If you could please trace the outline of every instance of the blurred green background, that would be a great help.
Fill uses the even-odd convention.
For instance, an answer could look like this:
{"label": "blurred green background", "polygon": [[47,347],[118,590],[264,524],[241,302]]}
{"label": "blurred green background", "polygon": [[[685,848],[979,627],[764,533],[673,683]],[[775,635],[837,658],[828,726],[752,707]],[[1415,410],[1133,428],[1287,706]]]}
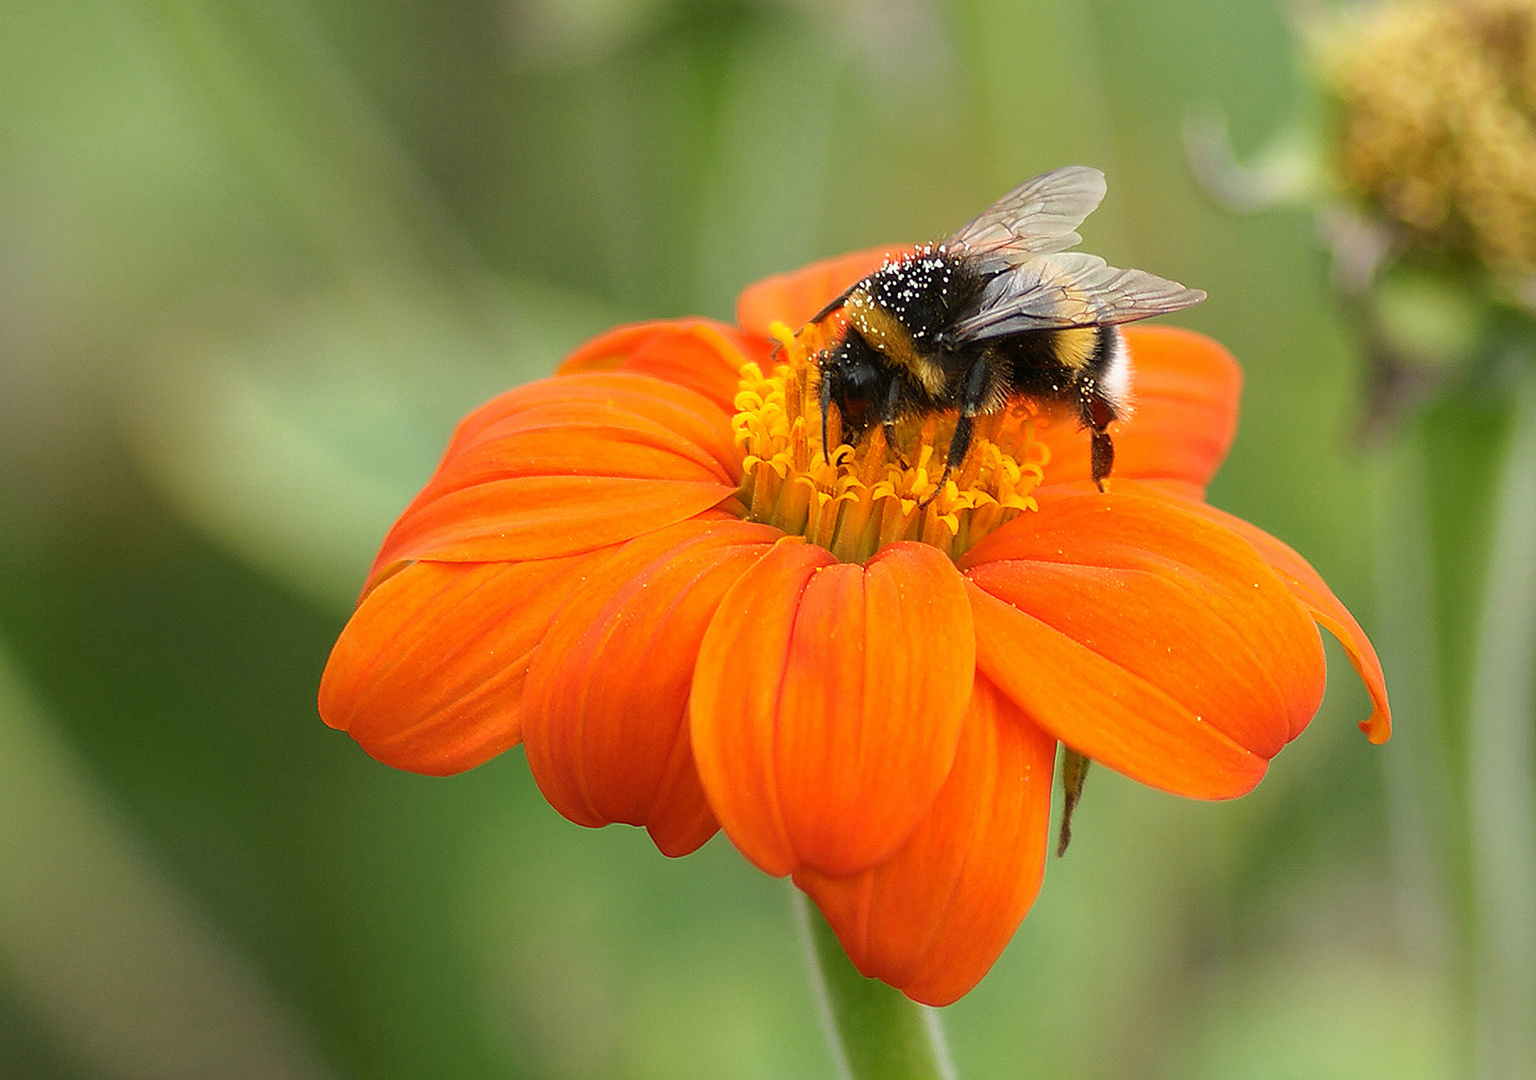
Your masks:
{"label": "blurred green background", "polygon": [[[664,860],[635,829],[578,829],[548,809],[517,750],[461,778],[430,779],[389,771],[317,719],[319,674],[382,533],[429,473],[456,417],[499,389],[547,373],[566,349],[614,321],[693,313],[729,318],[736,290],[756,277],[859,246],[943,236],[1021,178],[1070,162],[1102,166],[1111,192],[1084,230],[1088,250],[1208,289],[1211,299],[1178,320],[1221,338],[1247,367],[1244,423],[1211,499],[1283,537],[1310,558],[1368,627],[1372,616],[1372,470],[1347,440],[1358,381],[1304,214],[1235,219],[1207,206],[1186,176],[1178,124],[1191,105],[1219,103],[1244,150],[1303,113],[1308,95],[1280,4],[1212,0],[837,0],[392,0],[10,0],[0,4],[0,1077],[369,1078],[814,1077],[834,1074],[801,962],[787,886],[749,868],[721,837],[684,861]],[[944,1017],[963,1078],[1437,1078],[1453,1073],[1466,994],[1402,853],[1415,847],[1385,795],[1400,743],[1372,749],[1354,727],[1369,705],[1336,648],[1324,710],[1251,798],[1198,805],[1095,773],[1066,859],[1051,862],[1042,896],[995,971]]]}

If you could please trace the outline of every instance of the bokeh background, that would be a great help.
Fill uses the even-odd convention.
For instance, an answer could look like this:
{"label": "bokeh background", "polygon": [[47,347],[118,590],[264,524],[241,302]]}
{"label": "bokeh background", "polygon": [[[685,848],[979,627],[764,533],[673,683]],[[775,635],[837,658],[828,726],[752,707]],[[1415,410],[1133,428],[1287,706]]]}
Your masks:
{"label": "bokeh background", "polygon": [[[1217,104],[1243,150],[1309,112],[1309,90],[1281,4],[1194,0],[387,0],[9,0],[0,4],[0,1075],[23,1080],[88,1077],[565,1078],[817,1077],[834,1073],[809,990],[786,885],[752,870],[721,837],[687,860],[664,860],[635,829],[581,830],[542,802],[518,749],[462,777],[435,780],[390,771],[318,721],[318,676],[383,532],[430,471],[456,417],[500,388],[548,373],[569,347],[618,320],[697,313],[729,319],[736,290],[759,276],[852,248],[942,236],[1024,177],[1074,161],[1104,168],[1110,196],[1084,229],[1088,250],[1208,289],[1210,301],[1177,319],[1229,344],[1248,372],[1242,430],[1211,499],[1291,542],[1371,626],[1377,464],[1348,438],[1360,394],[1352,344],[1331,303],[1310,217],[1298,211],[1239,220],[1207,204],[1189,179],[1178,130],[1189,108]],[[1372,749],[1355,728],[1369,704],[1333,646],[1325,707],[1252,796],[1230,804],[1189,803],[1096,771],[1067,858],[1051,861],[1040,900],[990,977],[944,1016],[964,1078],[1437,1078],[1457,1074],[1467,993],[1404,862],[1414,840],[1387,797],[1400,743]]]}

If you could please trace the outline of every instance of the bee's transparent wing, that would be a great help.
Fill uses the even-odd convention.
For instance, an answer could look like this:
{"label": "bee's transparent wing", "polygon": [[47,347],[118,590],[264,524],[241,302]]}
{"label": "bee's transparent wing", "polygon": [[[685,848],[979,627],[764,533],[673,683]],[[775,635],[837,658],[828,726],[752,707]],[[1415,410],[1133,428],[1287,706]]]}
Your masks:
{"label": "bee's transparent wing", "polygon": [[1099,204],[1107,191],[1104,175],[1099,169],[1083,166],[1067,166],[1030,179],[1008,193],[945,242],[945,247],[962,247],[977,256],[994,256],[1012,264],[1032,256],[1060,252],[1082,241],[1075,230]]}
{"label": "bee's transparent wing", "polygon": [[984,288],[974,310],[957,318],[946,335],[954,342],[978,341],[1026,331],[1124,323],[1186,308],[1205,300],[1206,293],[1140,270],[1114,268],[1095,255],[1071,252],[1031,259],[992,279]]}

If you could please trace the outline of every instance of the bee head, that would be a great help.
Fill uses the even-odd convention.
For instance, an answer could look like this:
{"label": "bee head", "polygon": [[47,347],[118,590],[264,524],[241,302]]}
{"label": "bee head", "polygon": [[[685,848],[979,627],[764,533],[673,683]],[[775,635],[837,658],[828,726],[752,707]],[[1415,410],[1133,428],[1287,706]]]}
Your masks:
{"label": "bee head", "polygon": [[849,332],[837,345],[821,354],[817,361],[820,375],[820,401],[822,413],[822,433],[824,453],[829,454],[832,448],[828,443],[828,418],[832,405],[836,406],[841,420],[843,441],[854,443],[876,417],[876,402],[882,400],[892,376],[879,353],[871,347],[856,332]]}

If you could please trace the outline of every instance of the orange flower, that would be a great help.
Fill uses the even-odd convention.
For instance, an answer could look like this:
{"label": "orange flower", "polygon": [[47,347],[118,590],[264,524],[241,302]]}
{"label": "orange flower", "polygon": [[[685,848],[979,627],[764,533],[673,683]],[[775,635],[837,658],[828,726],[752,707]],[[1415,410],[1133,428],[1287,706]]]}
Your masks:
{"label": "orange flower", "polygon": [[698,319],[619,328],[581,347],[555,376],[505,393],[461,422],[435,475],[390,531],[321,683],[320,713],[388,765],[439,775],[470,768],[521,741],[538,786],[560,812],[580,825],[642,824],[665,854],[690,853],[722,827],[747,858],[770,874],[788,875],[816,901],[859,969],[930,1005],[955,1001],[991,967],[1034,899],[1043,873],[1057,742],[1139,781],[1185,796],[1222,799],[1246,793],[1314,714],[1324,690],[1324,656],[1314,620],[1341,639],[1376,703],[1365,729],[1375,742],[1389,735],[1381,668],[1364,633],[1308,564],[1279,541],[1201,501],[1234,432],[1241,373],[1225,349],[1196,334],[1159,326],[1127,330],[1137,377],[1137,411],[1115,429],[1116,469],[1105,494],[1089,483],[1087,437],[1016,408],[992,420],[947,488],[925,504],[952,420],[907,425],[908,468],[876,428],[864,445],[823,451],[810,362],[818,332],[787,333],[881,260],[877,251],[831,261],[749,288],[738,305],[741,330]]}

